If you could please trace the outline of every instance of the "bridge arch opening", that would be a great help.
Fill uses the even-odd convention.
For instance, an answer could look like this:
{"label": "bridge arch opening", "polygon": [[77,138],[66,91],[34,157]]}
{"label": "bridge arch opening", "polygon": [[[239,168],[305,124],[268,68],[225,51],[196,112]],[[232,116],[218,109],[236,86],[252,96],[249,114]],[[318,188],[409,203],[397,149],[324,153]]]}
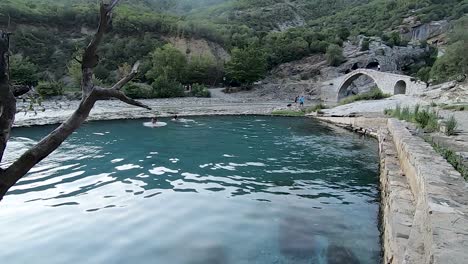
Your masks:
{"label": "bridge arch opening", "polygon": [[338,93],[338,101],[340,101],[347,97],[360,94],[369,92],[374,89],[379,89],[374,79],[368,75],[363,73],[356,73],[345,80],[340,87]]}
{"label": "bridge arch opening", "polygon": [[402,80],[399,80],[395,85],[394,89],[394,93],[395,95],[402,94],[406,94],[406,90],[407,86],[406,82]]}

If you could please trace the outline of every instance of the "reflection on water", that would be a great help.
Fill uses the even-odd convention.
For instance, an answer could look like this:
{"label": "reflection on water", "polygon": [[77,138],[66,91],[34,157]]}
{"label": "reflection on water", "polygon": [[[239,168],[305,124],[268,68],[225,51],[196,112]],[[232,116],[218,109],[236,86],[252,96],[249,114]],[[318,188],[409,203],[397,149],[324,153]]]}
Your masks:
{"label": "reflection on water", "polygon": [[[9,228],[0,230],[0,243],[11,245],[0,252],[0,260],[7,259],[12,263],[183,263],[379,263],[380,248],[377,222],[378,200],[377,180],[378,160],[375,142],[341,130],[322,125],[308,119],[241,117],[204,117],[188,122],[169,123],[166,127],[155,129],[141,126],[142,121],[118,121],[89,123],[78,131],[55,153],[32,170],[28,176],[15,186],[0,206],[0,225]],[[8,163],[54,127],[38,128],[15,129],[12,140],[8,147]]]}

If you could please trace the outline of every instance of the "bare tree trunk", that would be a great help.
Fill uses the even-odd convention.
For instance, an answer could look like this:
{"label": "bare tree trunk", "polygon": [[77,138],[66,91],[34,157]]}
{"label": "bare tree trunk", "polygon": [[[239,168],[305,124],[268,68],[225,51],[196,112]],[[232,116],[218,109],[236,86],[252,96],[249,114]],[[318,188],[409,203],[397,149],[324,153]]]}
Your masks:
{"label": "bare tree trunk", "polygon": [[8,58],[9,46],[9,34],[0,31],[0,163],[2,160],[3,156],[7,143],[9,139],[11,128],[13,124],[16,112],[16,100],[10,88],[9,81],[9,68]]}
{"label": "bare tree trunk", "polygon": [[[28,173],[30,169],[53,152],[77,129],[85,122],[95,104],[99,100],[113,98],[120,100],[128,104],[149,109],[151,108],[139,102],[128,97],[120,91],[122,87],[134,78],[138,70],[139,63],[136,63],[129,75],[125,77],[110,88],[104,88],[93,85],[93,69],[99,62],[99,58],[96,53],[97,49],[109,27],[112,17],[112,10],[120,0],[112,0],[109,4],[101,3],[100,10],[100,22],[96,33],[84,52],[82,62],[82,78],[81,82],[82,98],[81,102],[77,110],[62,124],[38,143],[26,152],[6,169],[0,169],[0,201],[9,189]],[[9,37],[7,34],[1,32],[0,46],[0,78],[0,163],[2,159],[14,120],[16,109],[16,105],[15,94],[18,95],[25,93],[26,89],[23,87],[13,87],[9,84],[8,73],[8,61]]]}

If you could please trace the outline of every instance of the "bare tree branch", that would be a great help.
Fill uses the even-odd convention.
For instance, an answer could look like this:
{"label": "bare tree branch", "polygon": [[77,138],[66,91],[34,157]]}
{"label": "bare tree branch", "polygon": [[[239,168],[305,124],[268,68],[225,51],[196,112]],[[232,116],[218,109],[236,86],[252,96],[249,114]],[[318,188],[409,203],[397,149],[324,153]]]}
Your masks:
{"label": "bare tree branch", "polygon": [[81,126],[88,116],[96,101],[96,96],[92,94],[86,98],[83,99],[78,108],[70,118],[69,118],[61,125],[24,154],[4,171],[0,176],[0,201],[8,190],[25,175],[29,172],[30,169],[54,151],[77,129]]}
{"label": "bare tree branch", "polygon": [[[128,104],[151,110],[149,106],[128,97],[120,90],[123,86],[134,78],[138,71],[139,62],[135,64],[130,74],[118,82],[111,89],[106,89],[95,86],[93,82],[93,68],[98,64],[99,60],[97,53],[97,49],[109,27],[112,19],[111,11],[118,4],[119,0],[114,0],[109,4],[101,3],[100,12],[100,20],[97,32],[87,47],[83,54],[82,65],[82,75],[81,86],[83,94],[81,102],[77,110],[62,124],[37,144],[27,151],[18,159],[6,169],[0,169],[0,201],[9,189],[28,173],[30,169],[53,152],[77,129],[85,122],[95,104],[99,100],[113,98],[118,99]],[[16,100],[14,95],[20,95],[26,92],[26,88],[22,87],[13,88],[9,85],[8,74],[8,60],[9,38],[7,33],[0,32],[0,161],[3,156],[13,123],[16,111]]]}
{"label": "bare tree branch", "polygon": [[152,110],[152,108],[142,103],[127,96],[121,91],[114,89],[107,89],[96,87],[95,86],[95,90],[99,96],[99,99],[107,99],[114,98],[131,105],[143,108],[150,110]]}
{"label": "bare tree branch", "polygon": [[122,87],[134,78],[138,73],[138,69],[140,65],[140,63],[139,61],[135,63],[129,75],[126,76],[114,85],[111,89],[119,90],[123,88]]}
{"label": "bare tree branch", "polygon": [[114,0],[109,4],[108,8],[109,12],[121,1],[119,0]]}
{"label": "bare tree branch", "polygon": [[99,22],[98,29],[93,38],[85,50],[83,54],[82,61],[82,78],[81,85],[83,96],[90,94],[94,86],[93,83],[93,69],[99,62],[99,57],[97,54],[97,49],[102,41],[103,37],[108,30],[112,20],[111,10],[118,4],[119,0],[113,0],[110,4],[106,4],[101,1],[100,10],[100,18]]}
{"label": "bare tree branch", "polygon": [[8,58],[9,50],[9,34],[4,32],[0,31],[0,162],[2,161],[7,142],[8,142],[10,135],[11,128],[13,124],[16,112],[16,100],[10,88],[9,81],[9,62]]}

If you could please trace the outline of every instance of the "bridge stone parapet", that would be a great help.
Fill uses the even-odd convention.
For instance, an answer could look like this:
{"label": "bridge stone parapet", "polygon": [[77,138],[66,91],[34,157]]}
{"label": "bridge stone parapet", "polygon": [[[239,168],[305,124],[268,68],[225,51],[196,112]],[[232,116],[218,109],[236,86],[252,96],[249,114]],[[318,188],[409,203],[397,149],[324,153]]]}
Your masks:
{"label": "bridge stone parapet", "polygon": [[380,90],[384,93],[392,95],[403,94],[408,95],[421,94],[427,89],[427,85],[423,82],[417,80],[410,76],[378,71],[369,69],[357,69],[344,76],[342,76],[328,82],[322,83],[322,99],[325,101],[339,101],[348,96],[348,89],[355,80],[362,76],[366,76],[372,79]]}

